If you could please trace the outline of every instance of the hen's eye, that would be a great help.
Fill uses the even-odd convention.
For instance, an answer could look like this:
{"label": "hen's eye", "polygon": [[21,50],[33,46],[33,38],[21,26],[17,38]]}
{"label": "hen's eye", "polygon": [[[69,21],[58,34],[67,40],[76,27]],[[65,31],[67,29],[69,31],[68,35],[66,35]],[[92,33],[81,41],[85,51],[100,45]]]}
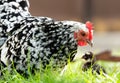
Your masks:
{"label": "hen's eye", "polygon": [[84,36],[86,35],[85,32],[82,32],[81,35]]}

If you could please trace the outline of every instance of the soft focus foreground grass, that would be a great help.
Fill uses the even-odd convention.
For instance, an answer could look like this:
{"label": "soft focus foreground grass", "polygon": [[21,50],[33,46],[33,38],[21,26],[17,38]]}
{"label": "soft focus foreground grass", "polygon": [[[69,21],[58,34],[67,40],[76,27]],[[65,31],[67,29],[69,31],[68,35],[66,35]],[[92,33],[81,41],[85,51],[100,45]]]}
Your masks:
{"label": "soft focus foreground grass", "polygon": [[98,64],[103,65],[106,70],[108,74],[107,76],[99,75],[93,75],[91,72],[91,68],[89,71],[85,72],[84,73],[81,69],[81,62],[78,62],[70,63],[67,68],[68,68],[66,72],[61,76],[60,77],[60,72],[56,71],[58,70],[55,71],[51,69],[46,69],[44,72],[38,71],[34,74],[36,75],[29,74],[31,75],[27,78],[26,78],[15,72],[12,74],[11,74],[8,72],[4,73],[4,76],[0,78],[0,83],[120,83],[120,63],[107,62],[103,62],[99,61]]}

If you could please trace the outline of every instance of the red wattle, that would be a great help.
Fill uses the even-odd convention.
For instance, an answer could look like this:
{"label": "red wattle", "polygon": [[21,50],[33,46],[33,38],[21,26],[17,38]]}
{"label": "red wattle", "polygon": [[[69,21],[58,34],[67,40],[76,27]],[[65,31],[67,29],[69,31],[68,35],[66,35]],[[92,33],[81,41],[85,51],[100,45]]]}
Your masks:
{"label": "red wattle", "polygon": [[80,46],[84,46],[88,44],[87,43],[83,41],[78,41],[78,45]]}

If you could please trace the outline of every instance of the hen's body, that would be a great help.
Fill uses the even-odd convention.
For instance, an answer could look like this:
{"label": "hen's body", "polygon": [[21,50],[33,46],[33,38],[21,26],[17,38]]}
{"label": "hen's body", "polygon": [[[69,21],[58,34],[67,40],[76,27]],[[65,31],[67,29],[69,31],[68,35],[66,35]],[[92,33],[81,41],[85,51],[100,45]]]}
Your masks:
{"label": "hen's body", "polygon": [[53,20],[49,18],[49,19],[44,17],[38,18],[39,17],[35,18],[36,17],[32,18],[33,17],[25,19],[21,24],[21,28],[23,29],[20,29],[18,33],[17,33],[7,40],[7,42],[3,45],[1,53],[1,61],[5,62],[4,63],[4,64],[8,64],[12,62],[13,60],[14,64],[14,65],[18,70],[22,68],[27,69],[25,68],[27,61],[28,57],[30,57],[30,62],[31,66],[38,67],[39,67],[41,62],[45,66],[49,63],[51,59],[53,60],[54,64],[62,64],[62,66],[66,65],[67,62],[69,58],[74,58],[71,56],[69,56],[69,53],[71,53],[77,49],[77,45],[75,39],[74,41],[74,37],[72,29],[73,27],[70,25],[65,24],[61,22],[56,22]]}

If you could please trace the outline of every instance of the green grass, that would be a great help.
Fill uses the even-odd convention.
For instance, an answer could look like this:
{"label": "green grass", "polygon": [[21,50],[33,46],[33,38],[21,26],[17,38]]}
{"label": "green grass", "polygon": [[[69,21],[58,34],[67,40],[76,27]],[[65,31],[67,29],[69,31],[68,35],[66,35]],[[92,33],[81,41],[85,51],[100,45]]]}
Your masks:
{"label": "green grass", "polygon": [[31,75],[27,78],[26,78],[22,76],[16,72],[15,72],[12,74],[11,74],[8,72],[4,73],[4,76],[0,78],[0,83],[120,83],[120,63],[104,62],[97,62],[101,65],[104,66],[107,71],[108,75],[107,76],[99,75],[94,75],[90,72],[92,71],[90,70],[86,72],[83,72],[81,69],[81,62],[76,62],[74,63],[70,63],[67,68],[68,68],[65,73],[61,76],[60,77],[60,72],[52,70],[53,69],[47,69],[43,72],[38,71],[34,74],[36,75],[29,74]]}

